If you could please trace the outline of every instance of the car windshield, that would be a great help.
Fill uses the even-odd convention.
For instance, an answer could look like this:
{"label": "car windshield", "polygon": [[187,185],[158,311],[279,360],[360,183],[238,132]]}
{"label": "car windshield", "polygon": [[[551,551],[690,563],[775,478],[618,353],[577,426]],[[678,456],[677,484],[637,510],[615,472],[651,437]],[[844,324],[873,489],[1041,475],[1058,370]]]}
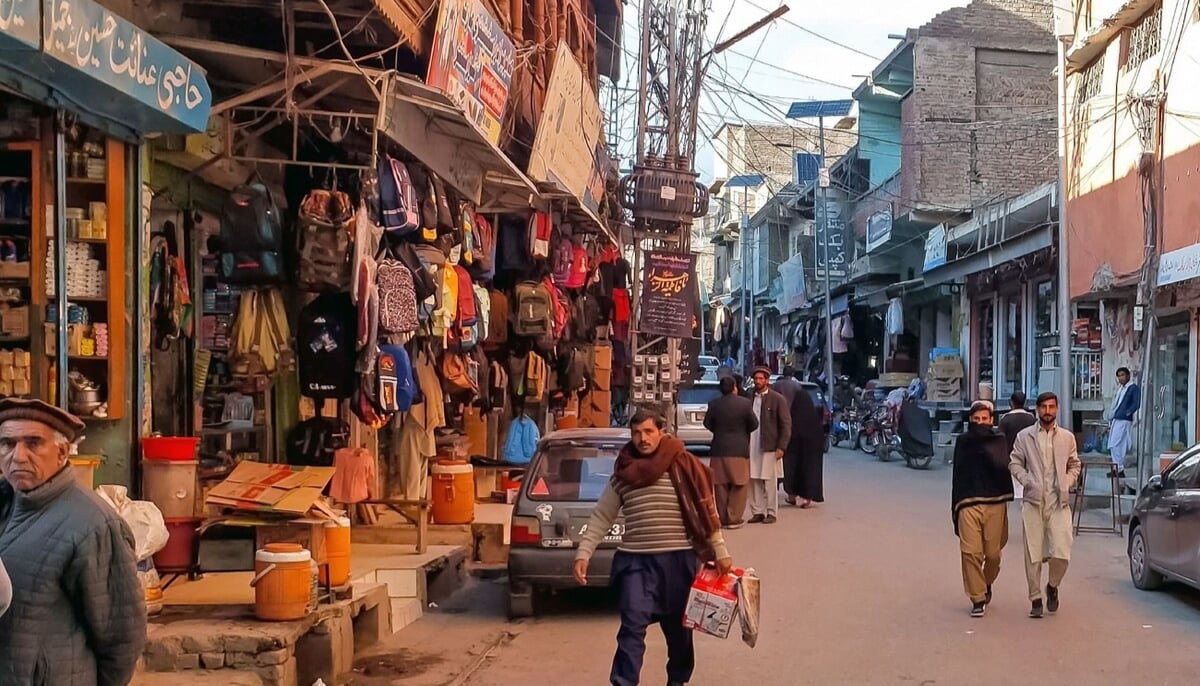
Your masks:
{"label": "car windshield", "polygon": [[693,386],[695,387],[680,390],[679,395],[679,404],[684,405],[706,405],[711,401],[720,396],[720,391],[718,386]]}
{"label": "car windshield", "polygon": [[528,496],[533,501],[594,501],[598,499],[613,473],[616,456],[621,446],[616,443],[555,442],[539,447],[539,454],[532,462],[532,471],[527,477],[529,485]]}

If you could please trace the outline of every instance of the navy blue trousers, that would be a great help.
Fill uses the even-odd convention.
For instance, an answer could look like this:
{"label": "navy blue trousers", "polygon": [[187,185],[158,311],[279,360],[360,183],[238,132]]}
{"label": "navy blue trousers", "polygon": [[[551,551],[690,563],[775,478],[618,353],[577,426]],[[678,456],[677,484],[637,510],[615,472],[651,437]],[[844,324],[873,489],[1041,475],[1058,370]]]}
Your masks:
{"label": "navy blue trousers", "polygon": [[645,639],[648,627],[655,623],[659,624],[666,640],[668,652],[667,675],[670,682],[687,683],[693,674],[695,659],[692,631],[682,626],[683,616],[691,586],[700,565],[695,551],[687,550],[657,554],[643,554],[618,551],[615,555],[611,575],[613,583],[618,587],[621,625],[617,635],[617,650],[612,663],[610,682],[613,686],[635,686],[639,684],[645,649]]}

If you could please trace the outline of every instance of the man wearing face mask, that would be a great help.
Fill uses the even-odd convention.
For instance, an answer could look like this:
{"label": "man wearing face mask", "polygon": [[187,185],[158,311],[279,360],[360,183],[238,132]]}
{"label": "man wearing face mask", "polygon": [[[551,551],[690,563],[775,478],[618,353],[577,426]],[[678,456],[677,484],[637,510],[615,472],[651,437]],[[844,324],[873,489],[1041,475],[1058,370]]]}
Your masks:
{"label": "man wearing face mask", "polygon": [[992,598],[992,586],[999,574],[1002,550],[1008,539],[1008,522],[1007,503],[1014,499],[1013,483],[1009,471],[1009,456],[1006,437],[993,426],[993,405],[986,401],[977,401],[971,406],[967,431],[959,436],[956,442],[953,463],[952,514],[955,533],[959,537],[964,588],[972,603],[971,617],[982,618]]}

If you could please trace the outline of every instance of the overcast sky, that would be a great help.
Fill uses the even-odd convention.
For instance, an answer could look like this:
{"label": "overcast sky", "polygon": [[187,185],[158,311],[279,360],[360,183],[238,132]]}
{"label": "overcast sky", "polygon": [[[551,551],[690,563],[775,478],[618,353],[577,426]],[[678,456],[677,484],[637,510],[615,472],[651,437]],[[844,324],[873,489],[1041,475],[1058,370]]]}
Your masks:
{"label": "overcast sky", "polygon": [[[710,44],[729,37],[782,4],[789,4],[791,11],[716,58],[707,77],[701,107],[701,123],[697,134],[700,150],[697,166],[705,180],[711,178],[713,149],[706,142],[724,120],[782,123],[788,104],[794,100],[848,98],[852,90],[897,43],[888,34],[903,34],[907,28],[920,26],[945,9],[967,4],[967,0],[846,0],[842,2],[810,2],[770,0],[711,0],[713,8],[708,20],[707,33]],[[625,44],[627,50],[624,86],[636,92],[638,71],[636,58],[639,42],[640,2],[627,5]],[[623,137],[632,137],[636,129],[636,104],[624,109]],[[805,29],[852,48],[846,49],[809,33]]]}

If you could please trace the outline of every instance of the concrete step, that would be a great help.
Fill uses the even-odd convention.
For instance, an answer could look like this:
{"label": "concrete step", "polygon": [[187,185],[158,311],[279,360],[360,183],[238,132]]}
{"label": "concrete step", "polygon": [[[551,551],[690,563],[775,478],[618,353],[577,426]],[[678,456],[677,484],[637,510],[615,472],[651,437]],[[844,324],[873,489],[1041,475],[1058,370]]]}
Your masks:
{"label": "concrete step", "polygon": [[[233,670],[220,669],[222,670],[197,670],[188,672],[186,682],[190,686],[263,686],[264,682],[256,672]],[[129,686],[178,686],[181,682],[180,674],[165,672],[144,672],[138,671]]]}

